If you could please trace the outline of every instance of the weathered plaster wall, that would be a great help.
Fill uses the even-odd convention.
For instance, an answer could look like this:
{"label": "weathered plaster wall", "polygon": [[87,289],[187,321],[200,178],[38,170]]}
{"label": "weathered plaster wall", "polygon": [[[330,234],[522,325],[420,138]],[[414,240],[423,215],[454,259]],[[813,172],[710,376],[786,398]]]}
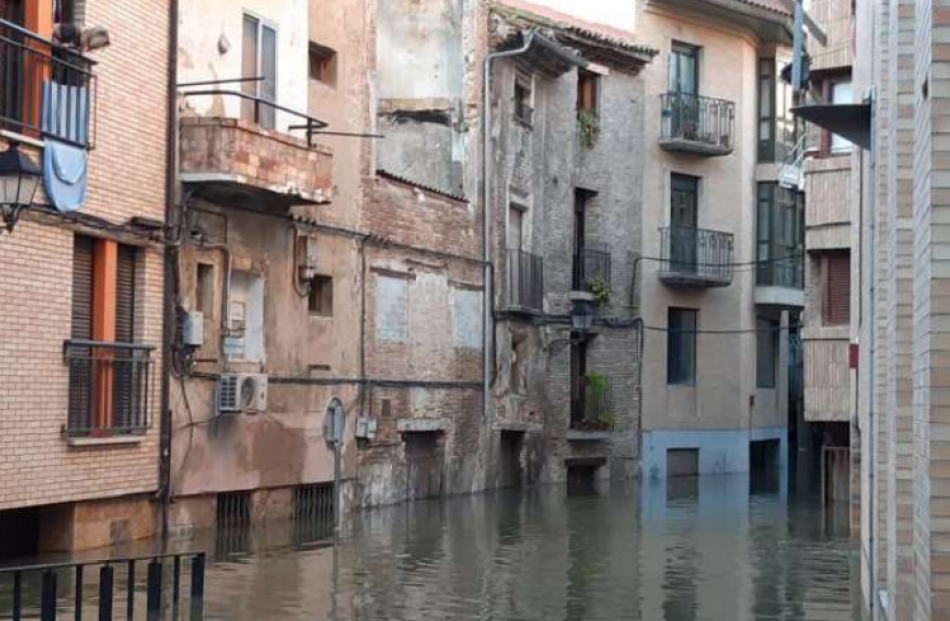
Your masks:
{"label": "weathered plaster wall", "polygon": [[[246,13],[277,29],[277,103],[292,110],[306,112],[308,100],[308,0],[249,0],[237,5],[227,0],[185,0],[180,3],[179,24],[179,83],[242,78],[242,56],[243,18]],[[241,113],[241,101],[238,97],[211,96],[185,99],[186,108],[205,116],[239,117]],[[284,113],[277,113],[277,127],[283,129],[292,124],[299,124],[301,120]],[[200,87],[200,90],[215,89],[241,91],[241,83],[229,83],[216,86]]]}

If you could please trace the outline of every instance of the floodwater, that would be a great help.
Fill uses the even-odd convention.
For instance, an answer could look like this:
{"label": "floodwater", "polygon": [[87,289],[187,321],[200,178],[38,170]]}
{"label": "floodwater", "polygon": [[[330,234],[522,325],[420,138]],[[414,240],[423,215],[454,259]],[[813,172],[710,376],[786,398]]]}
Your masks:
{"label": "floodwater", "polygon": [[205,618],[218,620],[437,621],[616,621],[851,620],[855,548],[847,533],[847,512],[822,510],[815,501],[791,499],[783,488],[751,494],[748,476],[708,476],[701,479],[678,479],[576,494],[558,487],[422,502],[363,513],[346,525],[335,546],[320,527],[309,534],[287,525],[218,542],[219,552],[207,570]]}

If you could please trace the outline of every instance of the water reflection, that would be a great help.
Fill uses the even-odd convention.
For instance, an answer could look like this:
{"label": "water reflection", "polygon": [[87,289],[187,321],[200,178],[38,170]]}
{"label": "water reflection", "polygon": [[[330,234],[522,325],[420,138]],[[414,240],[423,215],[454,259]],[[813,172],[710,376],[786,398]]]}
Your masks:
{"label": "water reflection", "polygon": [[[568,495],[563,487],[418,503],[358,515],[334,547],[325,528],[301,533],[299,524],[269,530],[248,539],[252,553],[221,559],[208,568],[207,619],[321,619],[344,621],[456,619],[460,620],[671,621],[782,619],[851,619],[851,545],[846,534],[813,503],[790,499],[783,488],[765,494],[746,477],[708,477],[602,490],[602,494]],[[293,544],[306,539],[304,548]]]}

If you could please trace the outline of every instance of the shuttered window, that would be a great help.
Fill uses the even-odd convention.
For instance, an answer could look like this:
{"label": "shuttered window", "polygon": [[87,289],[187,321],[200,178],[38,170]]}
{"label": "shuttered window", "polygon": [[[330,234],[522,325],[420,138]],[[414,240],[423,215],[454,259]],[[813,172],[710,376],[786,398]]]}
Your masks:
{"label": "shuttered window", "polygon": [[850,253],[837,253],[825,257],[824,324],[829,325],[842,325],[850,323]]}
{"label": "shuttered window", "polygon": [[578,75],[578,96],[577,107],[578,111],[589,111],[596,112],[598,107],[598,76],[590,71],[579,70]]}
{"label": "shuttered window", "polygon": [[134,319],[135,309],[134,305],[135,277],[135,272],[137,249],[132,246],[119,246],[117,273],[116,302],[116,342],[130,343],[134,341]]}
{"label": "shuttered window", "polygon": [[93,274],[95,239],[90,237],[76,236],[74,245],[73,272],[72,326],[71,333],[72,339],[81,340],[88,340],[92,338]]}

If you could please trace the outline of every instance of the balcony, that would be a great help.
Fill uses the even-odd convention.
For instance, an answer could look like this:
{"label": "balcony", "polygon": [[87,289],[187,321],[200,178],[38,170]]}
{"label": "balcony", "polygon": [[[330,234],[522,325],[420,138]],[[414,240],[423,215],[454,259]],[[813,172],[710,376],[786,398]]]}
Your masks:
{"label": "balcony", "polygon": [[735,104],[729,101],[675,92],[661,95],[661,134],[660,145],[665,151],[687,153],[711,157],[728,155],[733,152],[735,139]]}
{"label": "balcony", "polygon": [[511,310],[522,310],[532,312],[541,312],[543,308],[543,260],[540,256],[520,250],[508,250],[508,305]]}
{"label": "balcony", "polygon": [[687,227],[667,227],[661,229],[661,259],[658,274],[660,281],[668,285],[690,287],[725,287],[732,283],[734,271],[733,264],[734,243],[732,234],[716,231]]}
{"label": "balcony", "polygon": [[757,269],[755,300],[757,305],[795,308],[800,308],[804,306],[804,264],[802,255],[792,255],[785,259],[778,259],[760,264]]}
{"label": "balcony", "polygon": [[571,401],[570,426],[567,436],[569,440],[589,441],[606,440],[611,436],[615,423],[613,407],[612,383],[610,379],[599,373],[594,372],[573,380]]}
{"label": "balcony", "polygon": [[[214,203],[261,209],[285,210],[294,205],[326,203],[331,199],[333,158],[331,150],[313,143],[313,133],[326,126],[323,122],[264,100],[237,92],[213,90],[185,92],[184,97],[207,97],[232,96],[250,104],[253,113],[239,119],[214,116],[181,118],[180,163],[181,179],[199,196]],[[289,128],[307,130],[304,138],[264,127],[254,121],[271,109],[283,115],[303,119],[303,124]]]}
{"label": "balcony", "polygon": [[94,147],[94,125],[97,79],[91,70],[93,63],[75,52],[54,46],[52,42],[5,20],[0,20],[0,128],[36,140],[52,139],[83,149]]}
{"label": "balcony", "polygon": [[611,255],[609,245],[593,242],[586,242],[583,246],[575,250],[573,258],[572,290],[590,292],[599,287],[605,287],[609,289],[611,278]]}
{"label": "balcony", "polygon": [[69,370],[69,394],[67,422],[62,431],[69,438],[102,438],[142,435],[149,426],[148,414],[151,389],[152,347],[143,345],[79,340],[64,343],[64,358]]}

